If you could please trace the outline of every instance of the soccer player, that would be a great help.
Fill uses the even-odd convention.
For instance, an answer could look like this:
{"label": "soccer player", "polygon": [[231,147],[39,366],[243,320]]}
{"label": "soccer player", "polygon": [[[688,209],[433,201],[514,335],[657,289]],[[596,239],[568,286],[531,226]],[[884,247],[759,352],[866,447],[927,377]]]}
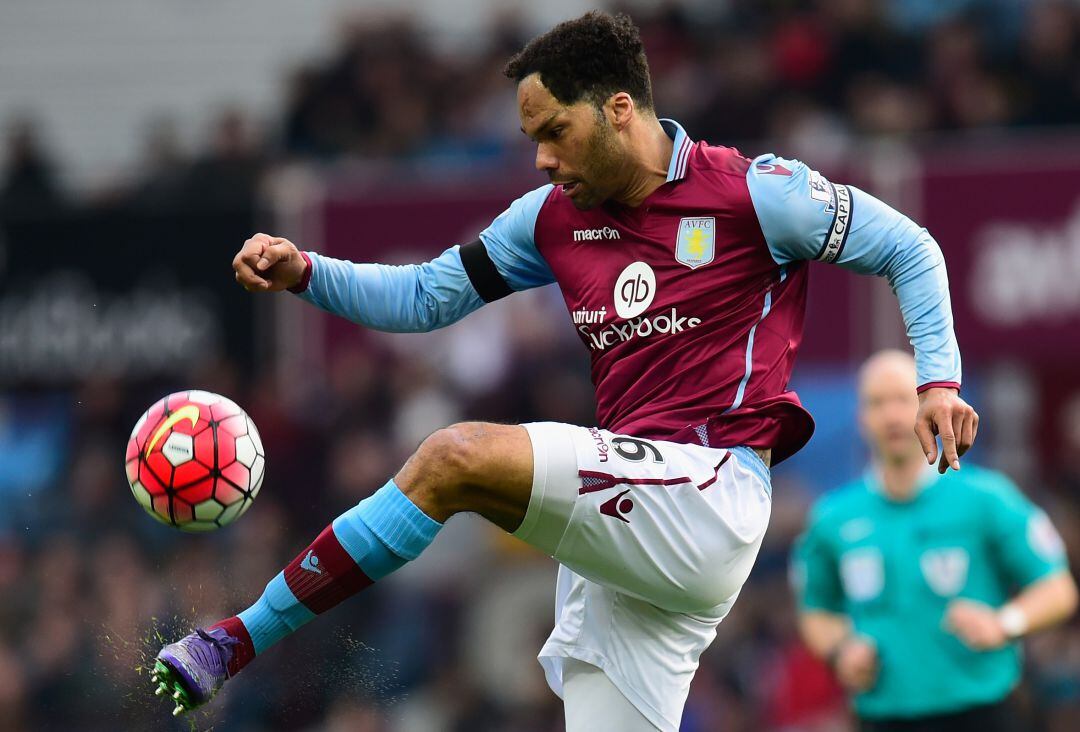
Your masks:
{"label": "soccer player", "polygon": [[558,282],[580,339],[590,354],[600,425],[465,423],[434,431],[384,487],[335,520],[278,575],[252,607],[162,649],[155,677],[182,709],[206,702],[222,684],[282,637],[420,554],[452,515],[475,512],[560,562],[555,628],[539,655],[551,688],[564,699],[568,730],[676,730],[698,660],[750,574],[771,509],[769,465],[795,453],[810,437],[814,422],[787,385],[801,337],[810,260],[817,260],[888,278],[898,297],[919,362],[919,435],[927,461],[953,469],[976,435],[976,414],[959,396],[960,358],[954,336],[944,261],[932,236],[899,213],[856,188],[830,182],[800,162],[766,155],[751,161],[732,149],[694,141],[676,121],[657,119],[640,33],[627,17],[594,12],[561,24],[530,42],[505,68],[516,85],[522,131],[536,143],[536,167],[552,181],[514,201],[478,238],[419,266],[358,264],[300,251],[287,240],[257,233],[234,258],[237,281],[255,293],[289,290],[313,305],[373,329],[422,332],[445,326],[513,292]]}
{"label": "soccer player", "polygon": [[852,696],[862,731],[984,732],[1027,731],[1009,697],[1022,673],[1017,638],[1065,620],[1077,607],[1077,589],[1068,570],[1062,542],[1047,516],[1000,473],[969,466],[962,472],[938,476],[925,463],[912,429],[919,406],[914,394],[917,367],[909,354],[886,350],[866,361],[859,378],[859,421],[872,453],[872,467],[861,479],[823,498],[814,508],[795,553],[794,576],[801,606],[800,631],[810,649],[828,662]]}

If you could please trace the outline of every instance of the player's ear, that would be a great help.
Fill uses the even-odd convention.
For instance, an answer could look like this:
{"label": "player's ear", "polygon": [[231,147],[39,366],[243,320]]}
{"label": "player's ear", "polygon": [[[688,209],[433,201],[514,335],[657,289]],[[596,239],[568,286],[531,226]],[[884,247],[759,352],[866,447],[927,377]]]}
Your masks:
{"label": "player's ear", "polygon": [[632,118],[636,109],[636,106],[631,96],[625,92],[618,92],[609,98],[605,106],[605,111],[612,125],[615,129],[620,131],[625,128]]}

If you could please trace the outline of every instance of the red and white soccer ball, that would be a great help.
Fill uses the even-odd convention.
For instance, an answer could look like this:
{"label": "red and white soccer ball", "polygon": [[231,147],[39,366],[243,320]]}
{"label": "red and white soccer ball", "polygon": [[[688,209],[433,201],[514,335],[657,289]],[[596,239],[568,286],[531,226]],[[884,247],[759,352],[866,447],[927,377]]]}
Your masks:
{"label": "red and white soccer ball", "polygon": [[265,454],[258,431],[249,416],[231,400],[211,392],[192,390],[171,394],[158,401],[141,416],[133,430],[126,449],[126,472],[131,489],[138,503],[157,520],[185,531],[210,531],[229,524],[245,513],[257,495],[263,481]]}

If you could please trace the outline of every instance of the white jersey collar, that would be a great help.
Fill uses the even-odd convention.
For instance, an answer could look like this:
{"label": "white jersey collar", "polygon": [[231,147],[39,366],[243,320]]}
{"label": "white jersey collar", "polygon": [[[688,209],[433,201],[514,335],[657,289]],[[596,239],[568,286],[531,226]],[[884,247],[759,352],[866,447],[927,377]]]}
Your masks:
{"label": "white jersey collar", "polygon": [[666,182],[678,181],[686,176],[687,163],[694,141],[690,139],[683,127],[675,120],[665,118],[659,120],[665,132],[673,141],[673,151],[668,170]]}

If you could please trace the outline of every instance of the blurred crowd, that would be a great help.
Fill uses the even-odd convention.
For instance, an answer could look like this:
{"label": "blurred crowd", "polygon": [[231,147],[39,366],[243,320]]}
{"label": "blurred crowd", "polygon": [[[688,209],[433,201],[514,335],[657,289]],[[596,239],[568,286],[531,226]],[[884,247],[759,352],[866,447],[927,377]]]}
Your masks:
{"label": "blurred crowd", "polygon": [[[591,388],[579,344],[554,339],[514,350],[498,376],[471,390],[454,381],[442,366],[415,359],[377,339],[339,352],[327,370],[281,396],[268,364],[252,373],[224,354],[176,380],[132,383],[97,377],[60,390],[4,391],[0,402],[0,731],[167,729],[169,705],[154,700],[142,669],[163,639],[243,609],[269,579],[332,518],[381,486],[428,431],[464,418],[594,423]],[[681,119],[693,136],[724,144],[769,145],[788,155],[838,156],[855,139],[1074,124],[1080,117],[1080,5],[1062,0],[822,0],[810,2],[732,0],[713,9],[672,2],[631,12],[641,25],[652,67],[658,112]],[[557,732],[562,708],[546,686],[534,656],[552,623],[555,564],[471,516],[456,518],[422,559],[321,619],[253,664],[210,711],[195,718],[197,729],[351,732]],[[0,221],[59,216],[83,206],[133,212],[156,211],[255,210],[264,173],[289,160],[396,159],[402,164],[504,163],[530,153],[517,124],[512,85],[500,75],[504,61],[535,31],[510,15],[498,17],[477,43],[449,50],[410,19],[357,20],[347,28],[337,53],[294,72],[287,106],[276,120],[254,120],[237,110],[224,111],[201,151],[186,150],[166,120],[150,121],[140,169],[75,197],[32,120],[11,126],[0,184]],[[788,552],[811,497],[796,476],[777,477],[772,527],[752,578],[701,664],[682,727],[685,731],[848,730],[847,705],[830,675],[798,642],[786,574]],[[236,525],[210,536],[182,536],[145,516],[124,487],[121,458],[131,425],[146,406],[167,391],[192,385],[226,394],[250,410],[269,453],[266,482],[254,508]],[[1075,623],[1030,640],[1023,701],[1050,730],[1067,730],[1080,713],[1080,628]],[[1080,403],[1066,422],[1061,463],[1023,483],[1050,510],[1080,563]]]}
{"label": "blurred crowd", "polygon": [[[650,60],[658,113],[680,119],[695,138],[758,149],[764,143],[789,156],[804,155],[820,168],[849,148],[852,140],[870,137],[911,138],[958,130],[991,133],[1002,129],[1076,124],[1080,111],[1080,7],[1068,0],[815,0],[731,0],[723,4],[672,1],[626,7],[640,25]],[[186,149],[168,117],[147,119],[140,166],[134,170],[108,177],[91,193],[95,204],[190,207],[229,205],[252,197],[260,172],[271,163],[294,159],[342,160],[404,159],[429,165],[474,164],[523,156],[529,145],[518,129],[513,86],[501,74],[504,63],[535,32],[514,13],[502,13],[467,42],[448,43],[410,16],[361,15],[342,27],[337,52],[298,67],[287,81],[287,102],[276,118],[255,120],[236,109],[224,110],[197,151]],[[64,162],[52,160],[33,119],[8,120],[7,167],[0,179],[0,212],[17,213],[54,207],[66,199],[57,172]]]}
{"label": "blurred crowd", "polygon": [[[732,2],[709,14],[674,1],[630,12],[639,23],[650,60],[658,113],[679,118],[694,135],[718,144],[744,143],[767,136],[780,145],[824,139],[840,143],[851,135],[911,136],[933,131],[1075,124],[1080,110],[1080,53],[1077,34],[1080,10],[1070,2],[955,2],[929,3],[874,0],[822,0],[818,2]],[[500,71],[508,56],[530,36],[512,17],[501,19],[477,54],[439,53],[409,22],[355,26],[346,36],[341,53],[330,61],[298,72],[283,129],[282,144],[285,152],[328,156],[496,154],[519,141],[513,101]]]}

